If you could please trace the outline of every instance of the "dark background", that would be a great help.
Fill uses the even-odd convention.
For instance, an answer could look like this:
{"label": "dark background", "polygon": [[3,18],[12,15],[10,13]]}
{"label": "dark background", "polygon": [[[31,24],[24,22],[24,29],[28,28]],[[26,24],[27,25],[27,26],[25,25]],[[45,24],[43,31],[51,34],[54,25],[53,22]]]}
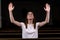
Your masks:
{"label": "dark background", "polygon": [[32,0],[34,1],[30,0],[26,1],[28,0],[1,0],[1,9],[2,13],[1,11],[2,19],[2,28],[0,29],[6,29],[4,30],[8,29],[6,30],[11,29],[15,29],[16,30],[20,29],[20,28],[10,22],[8,8],[8,4],[11,2],[14,4],[15,8],[13,12],[13,13],[15,20],[24,22],[25,20],[27,11],[31,11],[29,10],[33,11],[34,15],[35,13],[36,22],[39,21],[43,21],[45,18],[46,14],[43,8],[45,5],[45,3],[49,3],[51,5],[51,9],[50,22],[44,26],[40,28],[60,28],[59,25],[60,27],[59,23],[60,25],[60,1],[58,0],[43,0],[37,1],[39,0]]}

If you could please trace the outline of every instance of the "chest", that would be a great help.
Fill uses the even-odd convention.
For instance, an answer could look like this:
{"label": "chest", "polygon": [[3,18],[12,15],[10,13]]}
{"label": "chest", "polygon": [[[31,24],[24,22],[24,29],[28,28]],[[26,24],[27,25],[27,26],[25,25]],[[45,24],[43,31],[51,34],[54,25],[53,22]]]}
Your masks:
{"label": "chest", "polygon": [[24,31],[29,32],[35,32],[37,30],[33,27],[35,26],[31,24],[28,24],[26,29],[26,27],[25,25]]}

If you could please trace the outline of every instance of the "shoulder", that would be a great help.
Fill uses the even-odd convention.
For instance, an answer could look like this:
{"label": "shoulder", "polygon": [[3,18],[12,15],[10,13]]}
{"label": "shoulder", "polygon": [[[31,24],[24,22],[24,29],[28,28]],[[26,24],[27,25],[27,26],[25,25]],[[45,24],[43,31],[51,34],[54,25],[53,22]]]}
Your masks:
{"label": "shoulder", "polygon": [[20,22],[20,24],[24,24],[24,22]]}
{"label": "shoulder", "polygon": [[25,25],[25,23],[24,22],[20,22],[21,25]]}
{"label": "shoulder", "polygon": [[39,25],[40,23],[41,22],[36,22],[36,25]]}
{"label": "shoulder", "polygon": [[40,22],[36,22],[36,26],[39,26]]}
{"label": "shoulder", "polygon": [[20,23],[22,27],[22,29],[25,28],[25,23],[23,22]]}

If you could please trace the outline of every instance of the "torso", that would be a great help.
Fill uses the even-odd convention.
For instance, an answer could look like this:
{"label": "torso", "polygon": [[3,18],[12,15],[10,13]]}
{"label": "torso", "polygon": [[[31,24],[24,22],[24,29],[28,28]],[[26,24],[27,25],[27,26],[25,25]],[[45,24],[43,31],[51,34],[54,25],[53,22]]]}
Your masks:
{"label": "torso", "polygon": [[20,23],[22,24],[22,38],[38,38],[38,27],[37,27],[39,23],[36,23],[36,28],[34,28],[33,24],[27,24],[27,29],[24,23]]}

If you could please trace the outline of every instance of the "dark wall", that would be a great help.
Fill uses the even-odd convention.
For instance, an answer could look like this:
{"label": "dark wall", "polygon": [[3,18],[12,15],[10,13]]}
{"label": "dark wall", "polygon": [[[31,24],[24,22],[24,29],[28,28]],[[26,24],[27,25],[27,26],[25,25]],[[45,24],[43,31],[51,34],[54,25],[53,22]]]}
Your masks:
{"label": "dark wall", "polygon": [[2,18],[2,28],[7,29],[11,28],[12,29],[20,29],[20,28],[13,24],[11,24],[9,17],[8,6],[9,2],[13,2],[13,3],[15,7],[14,11],[13,12],[13,13],[15,20],[19,21],[23,21],[24,23],[25,19],[27,13],[26,12],[30,10],[33,11],[34,15],[35,14],[36,21],[43,21],[45,18],[46,14],[43,8],[45,4],[45,3],[49,3],[51,6],[51,15],[49,24],[46,24],[50,26],[51,25],[56,25],[55,28],[56,26],[60,28],[58,25],[59,25],[60,19],[59,20],[60,16],[59,13],[60,13],[59,9],[60,11],[60,2],[56,0],[44,0],[36,1],[38,0],[34,1],[30,1],[32,0],[26,1],[28,0],[23,1],[25,0],[19,0],[21,1],[17,0],[2,0],[1,3],[2,8],[1,6],[2,14],[1,12]]}

